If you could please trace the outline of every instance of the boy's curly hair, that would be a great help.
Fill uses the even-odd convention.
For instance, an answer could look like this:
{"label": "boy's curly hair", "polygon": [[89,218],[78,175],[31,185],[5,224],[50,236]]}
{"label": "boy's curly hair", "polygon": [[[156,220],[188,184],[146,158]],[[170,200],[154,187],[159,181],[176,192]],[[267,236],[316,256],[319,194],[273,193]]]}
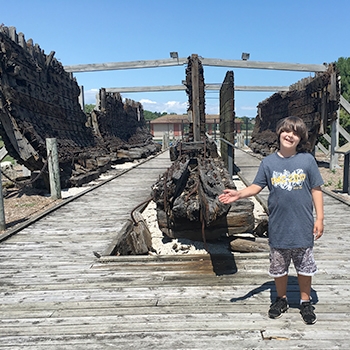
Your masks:
{"label": "boy's curly hair", "polygon": [[280,146],[280,136],[283,131],[290,132],[292,131],[300,137],[300,141],[297,147],[297,152],[308,152],[310,147],[308,140],[308,130],[306,125],[302,119],[298,117],[294,116],[289,116],[278,121],[276,128],[278,149]]}

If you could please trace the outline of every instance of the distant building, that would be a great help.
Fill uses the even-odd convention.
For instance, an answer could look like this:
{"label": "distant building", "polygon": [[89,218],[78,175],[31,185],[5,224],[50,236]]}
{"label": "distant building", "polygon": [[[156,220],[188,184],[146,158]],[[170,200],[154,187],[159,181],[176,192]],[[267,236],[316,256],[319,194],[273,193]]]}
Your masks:
{"label": "distant building", "polygon": [[[182,135],[187,133],[189,128],[188,114],[180,115],[167,114],[154,120],[150,121],[150,131],[155,139],[161,139],[164,133],[169,133],[170,138],[174,138],[178,139],[182,137]],[[208,134],[213,135],[215,130],[219,134],[219,129],[220,115],[206,115],[206,129]],[[235,122],[236,132],[239,133],[241,132],[241,120],[236,119]]]}

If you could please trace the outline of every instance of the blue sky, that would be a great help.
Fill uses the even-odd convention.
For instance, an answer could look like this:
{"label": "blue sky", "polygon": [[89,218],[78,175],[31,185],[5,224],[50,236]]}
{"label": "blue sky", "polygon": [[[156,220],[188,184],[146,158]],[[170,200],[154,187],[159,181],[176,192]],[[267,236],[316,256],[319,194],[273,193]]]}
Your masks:
{"label": "blue sky", "polygon": [[[177,51],[180,57],[187,57],[194,53],[206,58],[240,59],[242,52],[250,52],[250,60],[276,62],[321,64],[334,62],[340,57],[349,57],[348,20],[350,5],[349,0],[295,0],[291,1],[269,0],[134,0],[102,0],[98,1],[82,0],[58,0],[54,1],[38,0],[0,0],[0,24],[17,27],[17,32],[23,32],[27,40],[31,38],[48,54],[55,50],[55,57],[64,65],[162,59],[169,58],[170,51]],[[95,103],[95,95],[99,88],[163,85],[179,85],[185,78],[185,66],[82,73],[75,74],[78,84],[84,86],[85,103]],[[227,70],[234,70],[235,85],[268,85],[287,86],[313,73],[230,68],[204,66],[204,78],[206,83],[222,83]],[[146,110],[181,114],[187,111],[187,96],[185,92],[125,93],[121,96],[141,102]],[[236,92],[235,97],[236,116],[256,117],[256,105],[272,94],[264,92]],[[219,100],[217,92],[206,92],[206,114],[219,113]]]}

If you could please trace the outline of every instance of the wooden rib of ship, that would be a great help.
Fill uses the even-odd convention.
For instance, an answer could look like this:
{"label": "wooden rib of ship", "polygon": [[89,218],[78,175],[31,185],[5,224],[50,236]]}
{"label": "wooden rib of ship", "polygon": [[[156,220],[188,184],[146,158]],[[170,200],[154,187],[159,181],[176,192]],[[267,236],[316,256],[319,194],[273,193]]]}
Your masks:
{"label": "wooden rib of ship", "polygon": [[33,44],[33,40],[25,40],[23,33],[17,33],[14,27],[0,26],[0,133],[8,152],[12,157],[32,171],[39,171],[43,169],[47,159],[46,138],[53,138],[57,140],[58,156],[60,165],[62,186],[78,186],[97,177],[115,162],[146,157],[159,151],[161,147],[152,141],[152,136],[147,130],[141,103],[130,100],[123,102],[119,93],[106,93],[105,89],[100,90],[100,104],[90,115],[86,115],[82,109],[79,100],[81,91],[73,75],[65,71],[62,65],[54,56],[54,51],[47,55],[38,44]]}

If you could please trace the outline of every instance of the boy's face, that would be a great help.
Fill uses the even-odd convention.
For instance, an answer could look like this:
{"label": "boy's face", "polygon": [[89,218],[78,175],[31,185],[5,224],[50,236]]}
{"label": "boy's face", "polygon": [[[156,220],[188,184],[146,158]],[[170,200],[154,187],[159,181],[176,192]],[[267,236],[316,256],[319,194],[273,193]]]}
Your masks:
{"label": "boy's face", "polygon": [[280,147],[287,150],[295,150],[296,152],[296,149],[301,139],[294,131],[282,131],[280,135]]}

